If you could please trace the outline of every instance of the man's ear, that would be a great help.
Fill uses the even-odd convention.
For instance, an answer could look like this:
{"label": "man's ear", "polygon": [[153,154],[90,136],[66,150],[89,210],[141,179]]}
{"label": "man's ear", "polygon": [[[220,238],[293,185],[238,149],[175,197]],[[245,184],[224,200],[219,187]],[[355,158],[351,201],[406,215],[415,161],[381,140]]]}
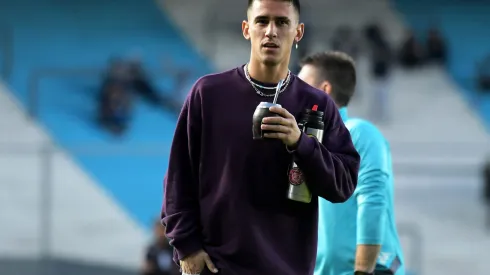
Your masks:
{"label": "man's ear", "polygon": [[320,90],[324,91],[327,95],[331,95],[332,87],[330,83],[331,82],[325,81],[324,81],[319,85],[320,89]]}
{"label": "man's ear", "polygon": [[242,22],[242,33],[245,39],[248,40],[250,39],[249,29],[249,25],[248,21],[244,20]]}
{"label": "man's ear", "polygon": [[304,23],[299,23],[296,29],[296,31],[295,42],[297,43],[303,38],[305,29],[304,27],[305,27]]}

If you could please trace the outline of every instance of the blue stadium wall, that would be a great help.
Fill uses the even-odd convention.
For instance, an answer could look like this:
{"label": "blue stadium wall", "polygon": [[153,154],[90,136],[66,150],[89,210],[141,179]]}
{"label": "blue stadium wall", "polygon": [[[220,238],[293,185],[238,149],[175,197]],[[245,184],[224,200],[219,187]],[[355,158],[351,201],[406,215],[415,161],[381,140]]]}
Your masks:
{"label": "blue stadium wall", "polygon": [[[160,71],[165,62],[176,62],[193,69],[194,78],[210,71],[210,64],[185,40],[153,1],[129,0],[76,0],[64,1],[42,0],[0,0],[0,22],[12,29],[13,39],[14,64],[9,83],[19,101],[27,107],[29,96],[29,81],[36,72],[44,72],[48,69],[65,69],[69,71],[82,68],[104,68],[109,58],[116,56],[127,56],[136,51],[140,54],[148,67]],[[82,168],[107,190],[133,218],[143,225],[149,226],[160,210],[162,195],[162,180],[167,167],[169,149],[175,126],[176,117],[141,101],[137,102],[131,128],[125,136],[117,138],[99,129],[95,122],[97,89],[101,80],[100,75],[48,74],[40,80],[37,119],[49,132],[57,143],[67,149]],[[153,154],[140,155],[133,153],[108,155],[103,149],[119,146],[118,151],[133,150],[143,144],[160,144]],[[157,86],[171,91],[175,86],[171,75],[155,73]],[[82,152],[77,148],[89,146],[101,148],[99,152]]]}

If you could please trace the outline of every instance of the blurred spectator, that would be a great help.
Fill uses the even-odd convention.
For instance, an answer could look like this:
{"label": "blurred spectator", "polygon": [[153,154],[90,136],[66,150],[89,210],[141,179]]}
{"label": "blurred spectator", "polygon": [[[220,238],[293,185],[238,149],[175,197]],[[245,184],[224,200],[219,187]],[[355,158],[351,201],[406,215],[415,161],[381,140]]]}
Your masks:
{"label": "blurred spectator", "polygon": [[145,70],[141,60],[134,58],[127,63],[130,80],[131,87],[135,92],[139,94],[143,97],[150,103],[155,105],[159,105],[163,106],[165,100],[159,93],[151,83],[149,76]]}
{"label": "blurred spectator", "polygon": [[490,157],[486,162],[484,166],[483,172],[483,176],[485,187],[485,196],[486,200],[490,202]]}
{"label": "blurred spectator", "polygon": [[408,30],[405,41],[403,43],[399,53],[400,63],[404,68],[413,68],[418,66],[422,64],[423,60],[423,51],[421,46],[417,40],[413,32]]}
{"label": "blurred spectator", "polygon": [[128,61],[119,58],[115,58],[110,60],[108,69],[103,81],[102,88],[102,94],[105,94],[105,90],[113,84],[117,84],[121,89],[128,93],[132,93],[133,92],[141,96],[148,101],[152,105],[164,108],[173,113],[179,113],[181,106],[179,99],[174,99],[170,94],[166,96],[157,91],[157,90],[151,82],[151,79],[139,58],[134,58]]}
{"label": "blurred spectator", "polygon": [[122,134],[127,129],[130,119],[132,111],[132,103],[130,94],[121,83],[113,82],[110,83],[106,83],[102,89],[99,102],[99,121],[103,127],[116,134]]}
{"label": "blurred spectator", "polygon": [[486,93],[490,92],[490,55],[488,55],[479,65],[477,69],[478,88],[481,93]]}
{"label": "blurred spectator", "polygon": [[173,258],[173,249],[170,245],[165,235],[165,228],[160,222],[160,220],[156,220],[154,227],[154,240],[152,244],[148,247],[143,267],[142,275],[176,275],[180,273],[178,266],[174,263]]}
{"label": "blurred spectator", "polygon": [[371,65],[372,63],[371,71],[374,78],[379,79],[385,79],[389,74],[391,67],[392,58],[391,57],[391,48],[384,35],[380,27],[376,25],[371,25],[367,27],[365,35],[368,42],[369,50],[371,54]]}
{"label": "blurred spectator", "polygon": [[484,195],[485,203],[487,215],[486,224],[488,229],[490,229],[490,157],[485,164],[484,166],[483,173]]}
{"label": "blurred spectator", "polygon": [[127,87],[131,84],[131,74],[129,68],[129,67],[125,61],[119,58],[113,58],[109,60],[108,69],[105,76],[104,77],[104,83],[102,84],[116,83],[116,82]]}
{"label": "blurred spectator", "polygon": [[433,27],[429,31],[427,39],[427,61],[432,62],[442,65],[446,64],[447,57],[447,53],[446,44],[441,34],[437,28]]}
{"label": "blurred spectator", "polygon": [[340,26],[335,32],[332,39],[332,50],[344,52],[350,55],[352,58],[357,59],[359,51],[358,44],[359,44],[356,38],[353,30],[348,26]]}
{"label": "blurred spectator", "polygon": [[[140,59],[134,58],[128,62],[129,70],[131,78],[132,89],[140,95],[144,97],[147,101],[156,106],[162,107],[171,112],[175,114],[179,113],[181,109],[181,104],[178,98],[174,98],[174,93],[162,93],[158,92],[152,83],[150,77],[146,71]],[[177,79],[178,81],[181,79]]]}
{"label": "blurred spectator", "polygon": [[389,81],[392,64],[392,57],[391,48],[384,35],[383,31],[378,25],[372,24],[367,27],[365,31],[365,36],[368,42],[369,50],[371,54],[371,68],[372,76],[374,81],[373,86],[373,94],[374,104],[372,104],[371,113],[372,119],[378,122],[385,122],[387,119]]}

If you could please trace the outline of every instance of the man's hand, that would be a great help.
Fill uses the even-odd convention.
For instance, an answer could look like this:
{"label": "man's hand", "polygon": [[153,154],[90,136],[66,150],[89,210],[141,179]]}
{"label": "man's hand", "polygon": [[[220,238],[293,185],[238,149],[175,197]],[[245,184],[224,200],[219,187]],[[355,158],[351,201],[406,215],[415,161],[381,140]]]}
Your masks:
{"label": "man's hand", "polygon": [[280,139],[284,144],[290,148],[295,148],[299,140],[301,133],[294,116],[285,109],[278,107],[271,107],[270,111],[281,116],[279,117],[268,117],[264,118],[262,122],[261,129],[264,130],[273,131],[273,133],[265,133],[264,136],[270,138]]}
{"label": "man's hand", "polygon": [[180,265],[183,273],[190,274],[200,274],[205,267],[206,266],[213,273],[217,273],[218,269],[214,265],[209,256],[203,249],[197,252],[186,257],[180,261]]}
{"label": "man's hand", "polygon": [[381,247],[380,245],[357,245],[355,263],[355,270],[370,273],[374,272],[374,271],[379,253],[380,253]]}

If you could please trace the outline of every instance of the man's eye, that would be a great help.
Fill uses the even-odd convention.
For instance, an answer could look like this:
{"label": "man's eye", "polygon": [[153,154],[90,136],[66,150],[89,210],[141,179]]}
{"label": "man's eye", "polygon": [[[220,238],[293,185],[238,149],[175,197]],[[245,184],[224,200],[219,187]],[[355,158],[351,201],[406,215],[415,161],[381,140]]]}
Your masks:
{"label": "man's eye", "polygon": [[257,23],[260,24],[268,24],[267,20],[258,20]]}
{"label": "man's eye", "polygon": [[288,25],[288,21],[284,20],[282,20],[278,22],[280,23],[278,24],[283,25]]}

